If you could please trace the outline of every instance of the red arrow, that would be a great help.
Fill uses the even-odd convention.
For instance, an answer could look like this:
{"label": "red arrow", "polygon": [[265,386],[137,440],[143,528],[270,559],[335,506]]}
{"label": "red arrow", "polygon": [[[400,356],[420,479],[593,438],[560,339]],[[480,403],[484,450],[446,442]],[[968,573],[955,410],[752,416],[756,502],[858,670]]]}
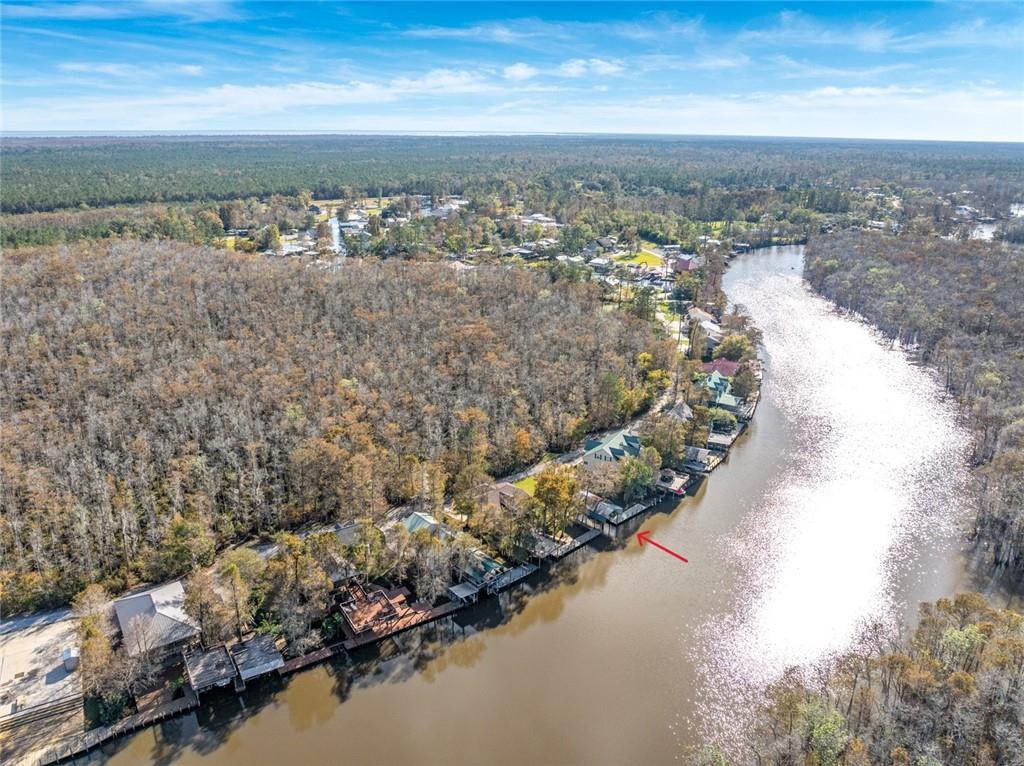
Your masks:
{"label": "red arrow", "polygon": [[688,559],[651,539],[650,538],[651,533],[647,530],[645,530],[640,532],[635,536],[641,547],[646,543],[647,543],[663,551],[685,563],[688,563]]}

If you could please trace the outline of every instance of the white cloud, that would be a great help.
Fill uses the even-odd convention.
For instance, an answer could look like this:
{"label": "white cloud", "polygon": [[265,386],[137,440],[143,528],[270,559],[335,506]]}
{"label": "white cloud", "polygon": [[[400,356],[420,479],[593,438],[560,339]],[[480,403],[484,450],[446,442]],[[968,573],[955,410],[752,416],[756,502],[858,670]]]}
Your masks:
{"label": "white cloud", "polygon": [[798,61],[784,55],[772,57],[768,59],[782,69],[782,77],[789,79],[816,78],[870,78],[885,74],[912,68],[910,64],[905,63],[882,65],[867,67],[837,67]]}
{"label": "white cloud", "polygon": [[459,39],[507,44],[525,44],[538,37],[549,36],[559,37],[564,36],[559,26],[535,20],[520,20],[503,23],[493,23],[479,24],[467,27],[448,27],[440,26],[418,27],[405,30],[400,34],[409,37],[432,39]]}
{"label": "white cloud", "polygon": [[620,72],[624,69],[620,64],[613,62],[595,58],[589,60],[590,69],[594,73],[600,75],[612,75]]}
{"label": "white cloud", "polygon": [[563,63],[558,71],[564,76],[569,77],[580,77],[586,74],[587,70],[587,62],[583,59],[573,59]]}
{"label": "white cloud", "polygon": [[191,76],[197,76],[203,73],[203,67],[193,64],[154,66],[145,67],[132,65],[106,62],[65,62],[58,64],[57,68],[62,72],[77,74],[96,75],[117,78],[127,78],[158,77],[171,72],[175,72]]}
{"label": "white cloud", "polygon": [[462,26],[424,26],[405,30],[400,34],[410,37],[433,39],[454,39],[536,47],[540,47],[540,42],[590,40],[599,37],[614,37],[637,42],[659,41],[671,43],[700,38],[704,33],[700,19],[688,19],[671,13],[640,14],[636,21],[608,22],[567,21],[551,22],[536,18],[524,18]]}
{"label": "white cloud", "polygon": [[994,25],[982,18],[967,19],[949,27],[921,32],[904,33],[901,29],[879,21],[871,23],[836,25],[825,24],[804,13],[796,11],[784,11],[779,14],[776,22],[769,27],[743,30],[738,35],[739,41],[764,43],[775,47],[820,46],[842,46],[873,53],[890,51],[901,52],[917,52],[945,48],[1004,47],[1019,46],[1024,29],[1024,24],[1018,21],[1007,21]]}
{"label": "white cloud", "polygon": [[3,115],[8,130],[118,129],[154,130],[184,128],[200,129],[222,120],[230,120],[247,115],[251,117],[293,113],[297,110],[398,104],[433,102],[449,111],[447,97],[462,95],[487,95],[496,97],[529,93],[549,93],[559,89],[554,86],[524,82],[513,84],[464,70],[434,69],[419,76],[394,78],[383,82],[350,81],[337,83],[316,81],[295,82],[282,85],[224,85],[188,90],[166,91],[147,91],[146,95],[69,97],[60,99],[31,98],[18,103],[6,103]]}
{"label": "white cloud", "polygon": [[489,90],[491,86],[482,75],[464,70],[434,69],[419,77],[402,77],[392,80],[389,85],[383,86],[382,90],[395,93],[410,94],[437,92],[453,94],[477,93]]}
{"label": "white cloud", "polygon": [[692,68],[704,70],[718,70],[742,68],[747,66],[750,62],[750,58],[746,54],[740,53],[730,53],[726,54],[707,54],[701,55],[692,60],[690,64]]}
{"label": "white cloud", "polygon": [[794,11],[783,11],[779,15],[776,23],[768,28],[743,30],[738,36],[738,40],[763,42],[779,47],[808,46],[825,46],[844,45],[871,52],[877,52],[885,49],[896,36],[896,31],[880,23],[833,26],[823,24],[802,12]]}
{"label": "white cloud", "polygon": [[98,74],[116,77],[125,77],[137,74],[138,68],[128,65],[109,63],[67,62],[58,65],[58,69],[64,72],[80,74]]}
{"label": "white cloud", "polygon": [[225,0],[206,0],[199,2],[192,0],[136,0],[129,2],[107,0],[103,2],[50,2],[28,3],[4,3],[3,12],[7,18],[60,20],[105,20],[127,18],[178,17],[186,20],[199,22],[221,19],[238,19],[240,15],[234,4]]}
{"label": "white cloud", "polygon": [[624,68],[620,63],[596,58],[582,59],[577,58],[566,61],[556,71],[564,77],[574,78],[581,77],[589,73],[604,76],[613,75],[622,72]]}
{"label": "white cloud", "polygon": [[611,33],[623,38],[638,41],[660,40],[670,42],[677,42],[681,39],[695,39],[704,36],[702,24],[700,19],[681,18],[673,14],[660,13],[644,17],[642,20],[634,22],[622,22],[605,25]]}
{"label": "white cloud", "polygon": [[527,80],[537,75],[539,70],[525,63],[519,62],[503,68],[503,77],[508,80],[519,81]]}

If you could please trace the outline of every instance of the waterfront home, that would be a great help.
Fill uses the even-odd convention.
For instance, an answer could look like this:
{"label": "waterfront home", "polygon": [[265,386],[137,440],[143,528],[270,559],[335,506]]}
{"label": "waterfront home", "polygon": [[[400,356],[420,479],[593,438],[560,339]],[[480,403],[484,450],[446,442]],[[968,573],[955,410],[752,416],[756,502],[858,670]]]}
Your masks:
{"label": "waterfront home", "polygon": [[703,384],[705,388],[709,390],[712,394],[728,392],[731,386],[727,378],[715,369],[704,378]]}
{"label": "waterfront home", "polygon": [[387,625],[397,620],[403,606],[404,599],[394,598],[379,586],[369,586],[365,588],[358,583],[351,583],[341,590],[339,597],[339,602],[343,616],[352,635],[358,635],[364,632]]}
{"label": "waterfront home", "polygon": [[697,271],[699,267],[693,258],[679,257],[672,260],[670,264],[670,267],[673,272],[677,274],[690,273]]}
{"label": "waterfront home", "polygon": [[506,510],[517,510],[526,506],[530,501],[530,495],[524,489],[507,482],[501,482],[489,486],[482,494],[479,499],[480,506],[491,507]]}
{"label": "waterfront home", "polygon": [[731,385],[728,379],[716,369],[704,379],[704,386],[709,392],[709,405],[718,407],[734,413],[738,412],[742,407],[742,401],[731,393]]}
{"label": "waterfront home", "polygon": [[499,561],[478,548],[472,551],[465,562],[458,567],[457,572],[460,578],[479,587],[484,587],[499,577],[507,569]]}
{"label": "waterfront home", "polygon": [[716,369],[704,379],[704,385],[709,393],[709,403],[714,406],[722,408],[735,413],[742,407],[742,401],[731,393],[731,385],[728,379]]}
{"label": "waterfront home", "polygon": [[726,378],[733,378],[742,366],[740,362],[735,362],[724,358],[720,358],[702,364],[702,372],[709,374],[717,372],[722,376]]}
{"label": "waterfront home", "polygon": [[640,437],[624,429],[613,433],[601,439],[589,439],[584,446],[585,451],[582,461],[584,467],[589,470],[605,471],[616,466],[619,461],[627,457],[638,457],[641,447]]}
{"label": "waterfront home", "polygon": [[123,597],[114,601],[114,610],[129,656],[136,656],[153,652],[164,654],[186,647],[195,641],[199,633],[198,627],[184,611],[185,592],[181,581],[177,580],[137,594]]}
{"label": "waterfront home", "polygon": [[685,446],[685,452],[684,467],[687,471],[694,472],[707,473],[712,468],[712,454],[710,450],[693,446]]}
{"label": "waterfront home", "polygon": [[714,316],[706,311],[694,306],[688,309],[687,314],[688,319],[699,323],[708,322],[714,323],[716,321]]}
{"label": "waterfront home", "polygon": [[708,449],[717,452],[727,452],[735,440],[737,435],[736,433],[732,432],[727,433],[723,432],[712,431],[708,436],[707,445]]}

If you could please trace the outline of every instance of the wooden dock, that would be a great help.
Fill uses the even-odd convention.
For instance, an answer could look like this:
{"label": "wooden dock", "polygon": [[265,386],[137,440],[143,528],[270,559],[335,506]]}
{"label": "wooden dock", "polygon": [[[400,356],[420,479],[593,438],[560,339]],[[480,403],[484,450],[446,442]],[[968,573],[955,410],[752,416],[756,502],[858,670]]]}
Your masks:
{"label": "wooden dock", "polygon": [[412,606],[396,620],[389,621],[378,627],[374,627],[344,641],[340,644],[347,652],[402,633],[416,627],[428,624],[462,609],[464,605],[453,602],[429,609],[423,609]]}
{"label": "wooden dock", "polygon": [[199,703],[198,698],[190,688],[186,687],[186,696],[131,716],[124,718],[109,726],[96,728],[70,738],[44,752],[38,761],[39,766],[59,763],[86,753],[104,743],[142,728],[149,726],[197,707]]}
{"label": "wooden dock", "polygon": [[538,570],[536,565],[527,563],[505,571],[493,581],[487,584],[486,589],[487,594],[493,595],[517,582],[521,581]]}
{"label": "wooden dock", "polygon": [[601,535],[600,531],[589,527],[588,531],[564,544],[551,553],[550,557],[554,559],[561,559],[582,548],[597,538]]}
{"label": "wooden dock", "polygon": [[297,657],[287,661],[280,667],[276,670],[279,676],[283,676],[296,671],[327,660],[335,654],[335,647],[339,646],[337,643],[320,649],[311,653]]}

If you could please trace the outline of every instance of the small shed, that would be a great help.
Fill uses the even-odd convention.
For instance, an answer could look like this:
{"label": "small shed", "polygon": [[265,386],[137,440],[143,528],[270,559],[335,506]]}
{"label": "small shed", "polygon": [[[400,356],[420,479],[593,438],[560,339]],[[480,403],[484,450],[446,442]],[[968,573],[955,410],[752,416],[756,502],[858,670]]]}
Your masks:
{"label": "small shed", "polygon": [[189,681],[193,689],[197,693],[212,688],[225,686],[233,682],[237,671],[227,649],[222,645],[206,650],[197,649],[185,653],[184,658]]}
{"label": "small shed", "polygon": [[277,647],[273,636],[265,634],[256,636],[231,646],[229,651],[243,682],[252,678],[272,671],[284,665],[284,659]]}

